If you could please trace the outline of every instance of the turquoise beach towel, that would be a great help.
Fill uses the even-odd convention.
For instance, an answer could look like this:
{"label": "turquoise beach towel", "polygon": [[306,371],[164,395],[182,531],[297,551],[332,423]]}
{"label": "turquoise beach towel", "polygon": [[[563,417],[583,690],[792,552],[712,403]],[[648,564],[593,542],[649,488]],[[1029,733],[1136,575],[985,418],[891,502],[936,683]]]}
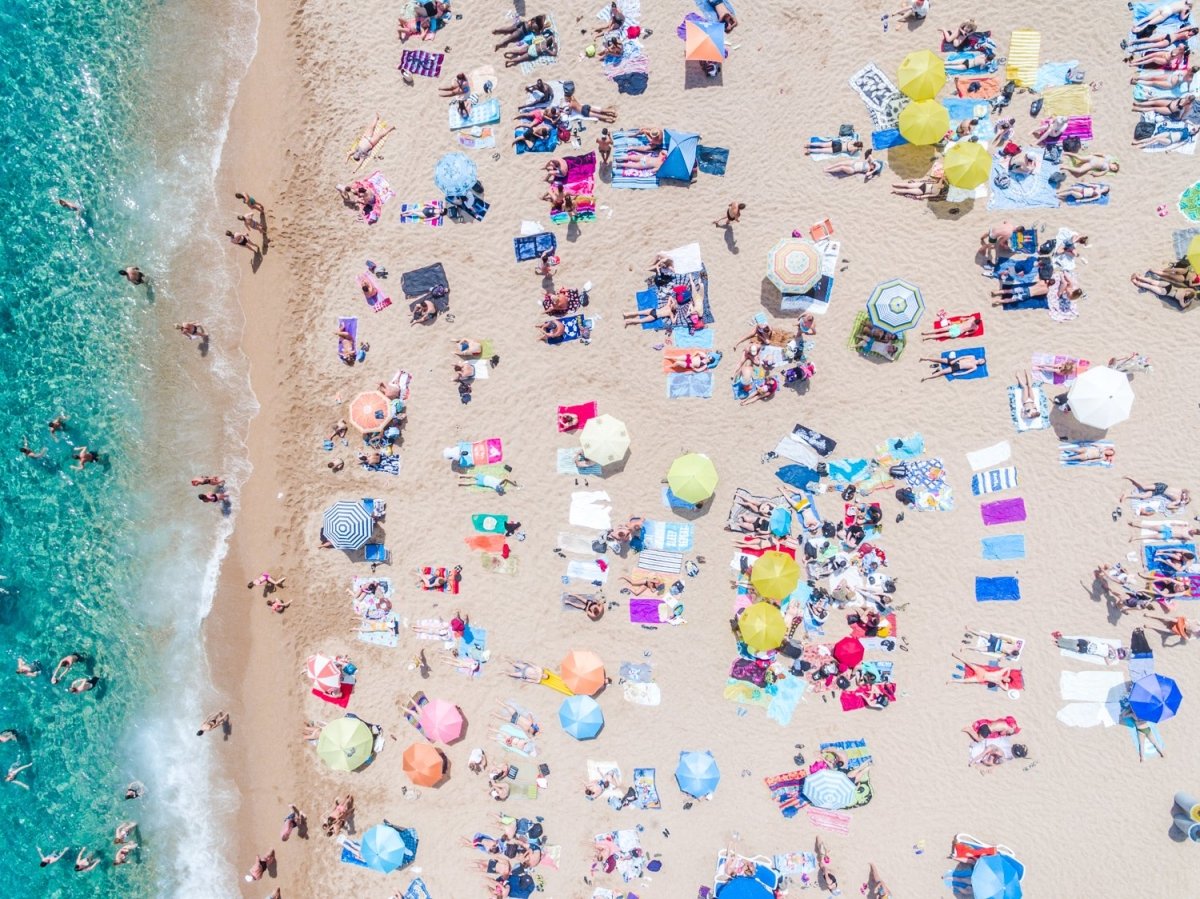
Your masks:
{"label": "turquoise beach towel", "polygon": [[[952,357],[959,358],[968,355],[980,360],[985,360],[985,348],[980,347],[942,352],[941,357],[943,362],[949,362]],[[946,376],[946,380],[953,381],[981,379],[989,376],[986,360],[973,371],[963,374],[950,374]]]}
{"label": "turquoise beach towel", "polygon": [[981,538],[981,555],[984,560],[1005,560],[1022,559],[1026,557],[1025,540],[1024,535],[1016,534],[996,537]]}

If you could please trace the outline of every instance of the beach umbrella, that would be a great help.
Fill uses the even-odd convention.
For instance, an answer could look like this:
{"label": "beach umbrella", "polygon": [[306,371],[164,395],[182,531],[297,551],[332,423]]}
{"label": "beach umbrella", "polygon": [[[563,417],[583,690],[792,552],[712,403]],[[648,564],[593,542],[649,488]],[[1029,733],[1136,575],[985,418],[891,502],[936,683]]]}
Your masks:
{"label": "beach umbrella", "polygon": [[1200,273],[1200,234],[1191,238],[1186,253],[1186,258],[1193,272]]}
{"label": "beach umbrella", "polygon": [[1068,394],[1068,403],[1075,417],[1080,423],[1100,429],[1107,429],[1127,419],[1131,412],[1134,395],[1127,375],[1105,366],[1090,367],[1077,377]]}
{"label": "beach umbrella", "polygon": [[715,895],[720,899],[772,899],[777,893],[756,877],[747,875],[741,875],[724,882],[717,887]]}
{"label": "beach umbrella", "polygon": [[448,197],[467,195],[478,181],[476,164],[471,158],[459,151],[443,155],[436,164],[434,174],[435,185]]}
{"label": "beach umbrella", "polygon": [[350,550],[361,548],[370,538],[374,530],[374,520],[361,501],[355,500],[342,500],[335,503],[324,511],[322,521],[322,530],[327,540],[336,548]]}
{"label": "beach umbrella", "polygon": [[604,686],[606,676],[603,662],[598,655],[591,651],[573,650],[561,661],[561,677],[568,687],[576,694],[592,696]]}
{"label": "beach umbrella", "polygon": [[341,670],[334,660],[323,655],[317,654],[308,657],[306,664],[306,673],[317,689],[330,694],[339,689],[341,682]]}
{"label": "beach umbrella", "polygon": [[971,873],[971,889],[973,899],[1021,899],[1023,892],[1021,881],[1023,866],[1015,859],[1008,855],[999,853],[980,857],[975,863]]}
{"label": "beach umbrella", "polygon": [[757,654],[777,649],[783,641],[786,631],[786,623],[780,609],[770,603],[761,601],[752,604],[741,613],[737,620],[738,630],[744,643],[751,652]]}
{"label": "beach umbrella", "polygon": [[603,414],[589,420],[585,425],[580,436],[581,447],[586,457],[601,466],[611,464],[623,458],[629,450],[631,441],[624,423],[611,415]]}
{"label": "beach umbrella", "polygon": [[898,278],[880,283],[875,287],[867,301],[867,309],[871,324],[889,333],[898,334],[915,326],[920,319],[925,307],[921,290],[908,282]]}
{"label": "beach umbrella", "polygon": [[832,655],[843,671],[857,667],[862,662],[864,655],[864,646],[857,637],[849,636],[837,641],[832,650]]}
{"label": "beach umbrella", "polygon": [[913,100],[918,101],[931,100],[945,84],[946,76],[944,64],[939,56],[928,50],[920,50],[907,54],[901,63],[898,72],[897,85],[904,94]]}
{"label": "beach umbrella", "polygon": [[970,141],[959,141],[948,148],[943,159],[943,170],[947,181],[952,186],[968,190],[973,190],[986,182],[990,177],[993,160],[986,147],[982,143]]}
{"label": "beach umbrella", "polygon": [[838,769],[827,767],[810,773],[805,777],[802,788],[802,794],[811,804],[819,808],[834,810],[847,808],[854,803],[856,795],[856,786],[848,775]]}
{"label": "beach umbrella", "polygon": [[421,706],[418,721],[421,731],[431,740],[449,744],[460,737],[464,724],[462,713],[456,705],[448,701],[440,699],[433,699]]}
{"label": "beach umbrella", "polygon": [[695,504],[705,500],[712,496],[718,482],[717,472],[711,460],[705,454],[689,453],[676,459],[672,464],[668,472],[667,478],[670,491],[677,497],[686,502]]}
{"label": "beach umbrella", "polygon": [[696,798],[701,798],[714,792],[720,780],[720,773],[711,751],[681,751],[675,774],[675,778],[681,791]]}
{"label": "beach umbrella", "polygon": [[1130,711],[1140,721],[1153,723],[1167,720],[1175,715],[1182,701],[1182,695],[1175,680],[1160,675],[1154,674],[1140,679],[1133,684],[1128,701]]}
{"label": "beach umbrella", "polygon": [[949,117],[948,110],[935,100],[930,99],[911,102],[899,114],[899,129],[901,134],[911,145],[930,145],[939,142],[945,135],[949,127]]}
{"label": "beach umbrella", "polygon": [[750,577],[751,583],[758,595],[767,599],[782,599],[790,594],[795,588],[799,580],[801,568],[793,557],[776,550],[767,550],[753,564]]}
{"label": "beach umbrella", "polygon": [[578,740],[588,740],[596,737],[604,725],[604,717],[600,706],[592,697],[584,695],[575,695],[565,699],[559,708],[559,721],[565,732]]}
{"label": "beach umbrella", "polygon": [[332,721],[323,728],[317,742],[317,754],[332,769],[342,771],[353,771],[369,760],[373,752],[374,738],[369,728],[358,718],[348,716]]}
{"label": "beach umbrella", "polygon": [[726,57],[724,27],[722,23],[709,21],[698,22],[688,19],[685,26],[685,60],[721,63]]}
{"label": "beach umbrella", "polygon": [[350,402],[348,418],[355,428],[364,433],[376,432],[381,430],[384,424],[390,417],[390,402],[387,397],[377,390],[362,392]]}
{"label": "beach umbrella", "polygon": [[410,828],[398,828],[386,823],[371,827],[363,835],[360,846],[362,858],[368,868],[385,873],[389,873],[405,866],[414,860],[418,843],[416,831]]}
{"label": "beach umbrella", "polygon": [[690,181],[695,167],[699,134],[666,130],[664,138],[667,155],[656,171],[657,178],[671,180]]}
{"label": "beach umbrella", "polygon": [[413,743],[406,748],[402,756],[402,769],[414,785],[432,787],[442,779],[445,771],[445,759],[439,750],[429,743]]}
{"label": "beach umbrella", "polygon": [[821,277],[821,256],[815,245],[805,239],[788,237],[781,240],[770,250],[768,258],[768,279],[784,294],[803,294],[815,287]]}

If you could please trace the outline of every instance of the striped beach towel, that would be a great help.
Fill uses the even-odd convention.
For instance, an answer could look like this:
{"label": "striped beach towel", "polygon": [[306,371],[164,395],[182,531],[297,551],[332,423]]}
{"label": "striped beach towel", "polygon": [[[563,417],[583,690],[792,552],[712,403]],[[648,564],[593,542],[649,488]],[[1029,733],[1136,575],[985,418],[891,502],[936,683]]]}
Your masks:
{"label": "striped beach towel", "polygon": [[613,161],[611,176],[611,186],[615,188],[638,189],[650,189],[659,187],[655,172],[647,170],[623,168],[615,161],[616,157],[621,156],[632,146],[648,146],[648,139],[636,135],[630,131],[617,131],[612,134],[614,144]]}
{"label": "striped beach towel", "polygon": [[666,573],[679,573],[682,567],[683,557],[681,553],[657,550],[644,550],[640,555],[638,561],[638,567],[645,570]]}
{"label": "striped beach towel", "polygon": [[440,76],[444,59],[444,54],[420,50],[403,50],[401,57],[401,61],[398,67],[401,71],[405,71],[423,77],[436,78]]}
{"label": "striped beach towel", "polygon": [[1007,74],[1009,79],[1015,81],[1018,86],[1032,88],[1036,81],[1040,60],[1041,35],[1038,31],[1031,29],[1018,29],[1012,33],[1007,60]]}
{"label": "striped beach towel", "polygon": [[807,816],[814,827],[848,836],[851,819],[849,815],[839,812],[814,808],[810,806],[805,809]]}

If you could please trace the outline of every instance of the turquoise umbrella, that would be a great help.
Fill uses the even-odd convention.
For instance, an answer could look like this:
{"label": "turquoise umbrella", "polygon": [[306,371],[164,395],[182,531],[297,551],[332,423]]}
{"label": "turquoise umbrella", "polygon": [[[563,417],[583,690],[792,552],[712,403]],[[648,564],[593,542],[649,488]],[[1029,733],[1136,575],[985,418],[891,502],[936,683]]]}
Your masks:
{"label": "turquoise umbrella", "polygon": [[447,153],[440,158],[435,168],[434,177],[435,184],[447,197],[467,195],[478,180],[477,168],[474,161],[461,152]]}
{"label": "turquoise umbrella", "polygon": [[416,831],[410,828],[399,828],[387,823],[370,827],[361,840],[361,855],[367,867],[385,873],[389,873],[410,863],[415,857],[418,842]]}

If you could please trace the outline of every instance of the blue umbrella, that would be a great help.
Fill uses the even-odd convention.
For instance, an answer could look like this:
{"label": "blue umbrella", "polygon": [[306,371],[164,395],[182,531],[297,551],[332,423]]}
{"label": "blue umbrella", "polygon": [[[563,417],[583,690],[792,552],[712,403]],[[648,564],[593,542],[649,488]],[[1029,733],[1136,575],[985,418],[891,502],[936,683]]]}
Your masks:
{"label": "blue umbrella", "polygon": [[444,192],[447,197],[467,195],[478,180],[477,169],[474,161],[460,151],[443,155],[436,165],[434,175],[435,185]]}
{"label": "blue umbrella", "polygon": [[592,697],[584,695],[573,695],[564,700],[559,710],[559,720],[565,732],[578,740],[587,740],[596,737],[604,725],[603,713],[599,705]]}
{"label": "blue umbrella", "polygon": [[1134,683],[1128,701],[1130,710],[1138,720],[1146,722],[1158,722],[1166,720],[1175,715],[1182,701],[1182,695],[1176,682],[1172,679],[1156,674],[1141,678]]}
{"label": "blue umbrella", "polygon": [[827,767],[807,775],[802,786],[802,795],[814,806],[825,809],[841,809],[850,807],[854,801],[856,793],[855,785],[848,775],[837,769]]}
{"label": "blue umbrella", "polygon": [[1003,854],[980,857],[975,864],[971,874],[972,899],[1021,899],[1024,892],[1020,882],[1025,869],[1014,857]]}
{"label": "blue umbrella", "polygon": [[401,829],[386,823],[371,827],[364,835],[361,842],[361,855],[367,867],[385,873],[389,873],[410,863],[415,857],[418,842],[416,831],[409,828]]}
{"label": "blue umbrella", "polygon": [[772,899],[776,893],[755,877],[740,876],[731,879],[718,886],[715,894],[718,899]]}
{"label": "blue umbrella", "polygon": [[656,171],[656,176],[660,179],[690,181],[695,164],[699,138],[698,134],[666,130],[665,135],[665,144],[668,149],[668,154]]}
{"label": "blue umbrella", "polygon": [[322,522],[322,530],[326,539],[336,548],[350,550],[361,548],[370,538],[374,529],[374,520],[361,501],[343,500],[335,503],[324,511]]}
{"label": "blue umbrella", "polygon": [[678,786],[684,793],[697,798],[701,798],[714,792],[720,780],[720,773],[711,751],[681,752],[675,775]]}

